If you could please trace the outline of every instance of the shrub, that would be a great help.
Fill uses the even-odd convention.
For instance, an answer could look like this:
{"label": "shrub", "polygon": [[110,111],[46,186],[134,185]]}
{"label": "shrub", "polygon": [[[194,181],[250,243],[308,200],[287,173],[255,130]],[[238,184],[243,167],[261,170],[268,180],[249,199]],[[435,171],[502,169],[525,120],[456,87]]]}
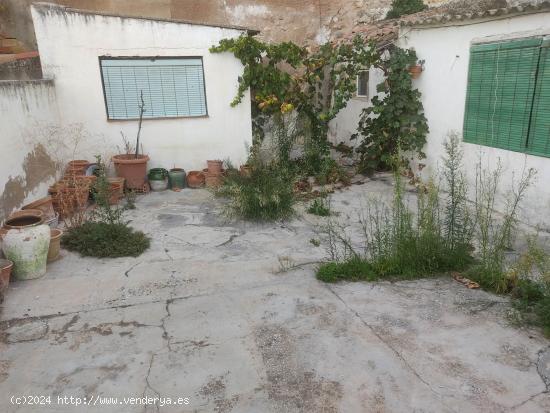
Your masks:
{"label": "shrub", "polygon": [[387,19],[397,18],[403,15],[413,14],[422,11],[426,9],[427,7],[422,0],[392,0],[392,7],[385,18],[389,18]]}
{"label": "shrub", "polygon": [[249,176],[241,176],[235,171],[230,173],[218,190],[218,194],[229,198],[228,211],[229,215],[235,215],[249,220],[270,221],[287,218],[292,215],[295,200],[293,190],[294,179],[288,170],[273,164],[264,166],[257,166],[253,168]]}
{"label": "shrub", "polygon": [[325,199],[323,195],[321,198],[316,198],[312,203],[308,209],[307,212],[311,214],[324,217],[332,215],[331,214],[329,201],[328,203]]}
{"label": "shrub", "polygon": [[112,258],[130,256],[136,257],[143,253],[150,246],[150,241],[146,235],[141,232],[136,231],[124,224],[111,224],[99,222],[87,222],[79,227],[71,229],[63,235],[62,240],[63,247],[71,251],[78,252],[84,256],[99,257],[103,258],[108,257]]}

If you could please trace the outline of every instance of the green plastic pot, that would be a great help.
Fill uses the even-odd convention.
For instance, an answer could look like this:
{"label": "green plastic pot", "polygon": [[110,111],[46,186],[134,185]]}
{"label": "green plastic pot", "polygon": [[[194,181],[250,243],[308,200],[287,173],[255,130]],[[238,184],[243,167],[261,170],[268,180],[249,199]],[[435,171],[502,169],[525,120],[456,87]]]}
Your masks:
{"label": "green plastic pot", "polygon": [[170,170],[169,175],[170,181],[170,185],[172,189],[182,189],[186,187],[186,171],[180,168],[174,168]]}
{"label": "green plastic pot", "polygon": [[152,168],[151,170],[150,168],[148,175],[148,179],[151,181],[164,181],[168,176],[168,172],[166,169],[162,168]]}

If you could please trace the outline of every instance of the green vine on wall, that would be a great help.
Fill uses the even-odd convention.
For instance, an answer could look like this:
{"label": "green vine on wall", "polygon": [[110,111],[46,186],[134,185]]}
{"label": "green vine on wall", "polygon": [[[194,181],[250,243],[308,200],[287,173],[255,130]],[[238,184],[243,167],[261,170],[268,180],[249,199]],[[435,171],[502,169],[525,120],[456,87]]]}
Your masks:
{"label": "green vine on wall", "polygon": [[[257,130],[262,128],[261,115],[266,115],[275,120],[286,114],[296,111],[298,122],[307,133],[306,164],[318,173],[329,154],[328,134],[330,121],[345,107],[356,91],[356,77],[360,70],[374,66],[383,68],[388,80],[377,89],[386,92],[385,98],[373,97],[372,106],[363,112],[356,138],[360,135],[364,138],[358,147],[366,170],[376,163],[386,165],[398,146],[405,150],[421,151],[427,131],[427,124],[423,115],[419,92],[413,89],[408,67],[416,62],[415,52],[392,47],[389,59],[385,59],[373,43],[366,43],[359,35],[350,42],[338,44],[327,43],[312,51],[291,42],[276,44],[267,44],[251,36],[244,35],[233,39],[225,39],[209,50],[213,53],[231,52],[244,66],[237,93],[230,105],[235,106],[241,103],[247,91],[252,90],[253,110]],[[377,158],[373,164],[373,156]]]}
{"label": "green vine on wall", "polygon": [[426,142],[426,137],[429,130],[426,117],[423,112],[420,92],[413,88],[409,67],[417,63],[417,55],[413,49],[408,50],[392,47],[389,51],[389,58],[380,60],[376,66],[384,71],[385,81],[377,86],[377,91],[385,94],[372,97],[371,105],[362,111],[358,127],[358,132],[351,139],[362,139],[356,150],[360,155],[360,163],[359,168],[361,172],[371,172],[377,170],[386,170],[392,168],[397,156],[408,153],[424,158],[423,148]]}

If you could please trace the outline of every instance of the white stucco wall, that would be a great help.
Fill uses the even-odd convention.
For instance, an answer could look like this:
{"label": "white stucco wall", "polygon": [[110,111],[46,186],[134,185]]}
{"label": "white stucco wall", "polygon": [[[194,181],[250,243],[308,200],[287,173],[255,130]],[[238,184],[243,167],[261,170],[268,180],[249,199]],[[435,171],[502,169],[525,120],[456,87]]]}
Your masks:
{"label": "white stucco wall", "polygon": [[329,123],[329,140],[336,145],[342,142],[347,145],[351,146],[355,146],[360,143],[360,139],[352,141],[351,136],[357,132],[358,123],[363,109],[371,105],[371,99],[378,94],[376,89],[379,84],[384,81],[384,75],[382,70],[372,67],[369,70],[368,97],[355,97],[349,100],[346,107],[340,111],[336,117]]}
{"label": "white stucco wall", "polygon": [[[425,70],[414,84],[422,92],[422,99],[430,129],[425,152],[428,158],[422,162],[428,165],[423,174],[433,173],[441,163],[441,158],[444,154],[443,142],[450,131],[455,131],[462,135],[466,96],[469,59],[469,50],[472,42],[495,40],[502,38],[517,38],[535,34],[550,34],[550,13],[539,13],[498,20],[481,22],[456,26],[448,26],[436,28],[402,28],[400,35],[400,47],[415,48],[419,59],[425,60]],[[530,188],[519,218],[526,223],[535,226],[539,225],[546,229],[550,229],[550,158],[540,157],[472,144],[464,143],[465,165],[471,187],[475,183],[475,166],[480,160],[484,168],[495,169],[499,158],[504,168],[503,185],[506,189],[513,180],[517,181],[524,168],[534,168],[538,171],[536,183]]]}
{"label": "white stucco wall", "polygon": [[[137,121],[108,121],[104,102],[98,56],[202,56],[203,60],[208,116],[199,118],[144,119],[141,138],[144,150],[150,157],[149,167],[163,167],[168,169],[177,166],[188,170],[205,168],[207,159],[221,159],[230,158],[236,165],[246,159],[245,145],[251,143],[251,113],[248,95],[243,99],[243,103],[234,108],[229,106],[237,90],[237,79],[242,73],[242,65],[231,53],[211,54],[208,49],[224,38],[238,37],[243,31],[237,30],[169,22],[87,14],[54,6],[38,5],[31,8],[44,76],[54,79],[61,121],[66,124],[82,123],[90,134],[105,136],[108,146],[122,146],[121,131],[133,141],[138,126]],[[94,153],[89,153],[86,158],[93,160]]]}
{"label": "white stucco wall", "polygon": [[[42,136],[39,129],[46,124],[55,125],[58,121],[59,113],[57,107],[53,82],[49,81],[0,81],[0,221],[15,208],[38,198],[45,196],[48,184],[53,178],[40,179],[40,170],[46,170],[49,166],[47,160],[41,159],[29,159],[29,155],[35,150],[37,144],[42,143]],[[27,172],[35,171],[34,176],[27,176]]]}

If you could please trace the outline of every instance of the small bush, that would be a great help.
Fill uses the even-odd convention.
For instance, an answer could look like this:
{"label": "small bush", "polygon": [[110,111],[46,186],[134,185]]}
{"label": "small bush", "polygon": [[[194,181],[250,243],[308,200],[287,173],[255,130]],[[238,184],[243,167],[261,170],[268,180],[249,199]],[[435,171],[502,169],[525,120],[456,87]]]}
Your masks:
{"label": "small bush", "polygon": [[391,9],[385,17],[389,19],[396,18],[405,15],[413,14],[425,10],[427,7],[422,0],[393,0]]}
{"label": "small bush", "polygon": [[150,247],[150,240],[143,232],[136,231],[124,224],[111,224],[99,222],[86,222],[82,226],[71,229],[63,235],[62,240],[63,247],[70,251],[79,252],[81,255],[101,258],[108,257],[110,258],[132,256],[137,257]]}
{"label": "small bush", "polygon": [[239,216],[245,219],[260,221],[270,221],[287,218],[293,214],[293,207],[295,200],[293,189],[294,178],[285,168],[274,165],[254,167],[249,176],[242,176],[236,172],[230,173],[218,190],[218,194],[229,198],[228,214]]}
{"label": "small bush", "polygon": [[316,198],[312,203],[308,209],[307,212],[311,214],[319,216],[326,217],[331,215],[330,206],[328,202],[322,197],[320,198]]}

